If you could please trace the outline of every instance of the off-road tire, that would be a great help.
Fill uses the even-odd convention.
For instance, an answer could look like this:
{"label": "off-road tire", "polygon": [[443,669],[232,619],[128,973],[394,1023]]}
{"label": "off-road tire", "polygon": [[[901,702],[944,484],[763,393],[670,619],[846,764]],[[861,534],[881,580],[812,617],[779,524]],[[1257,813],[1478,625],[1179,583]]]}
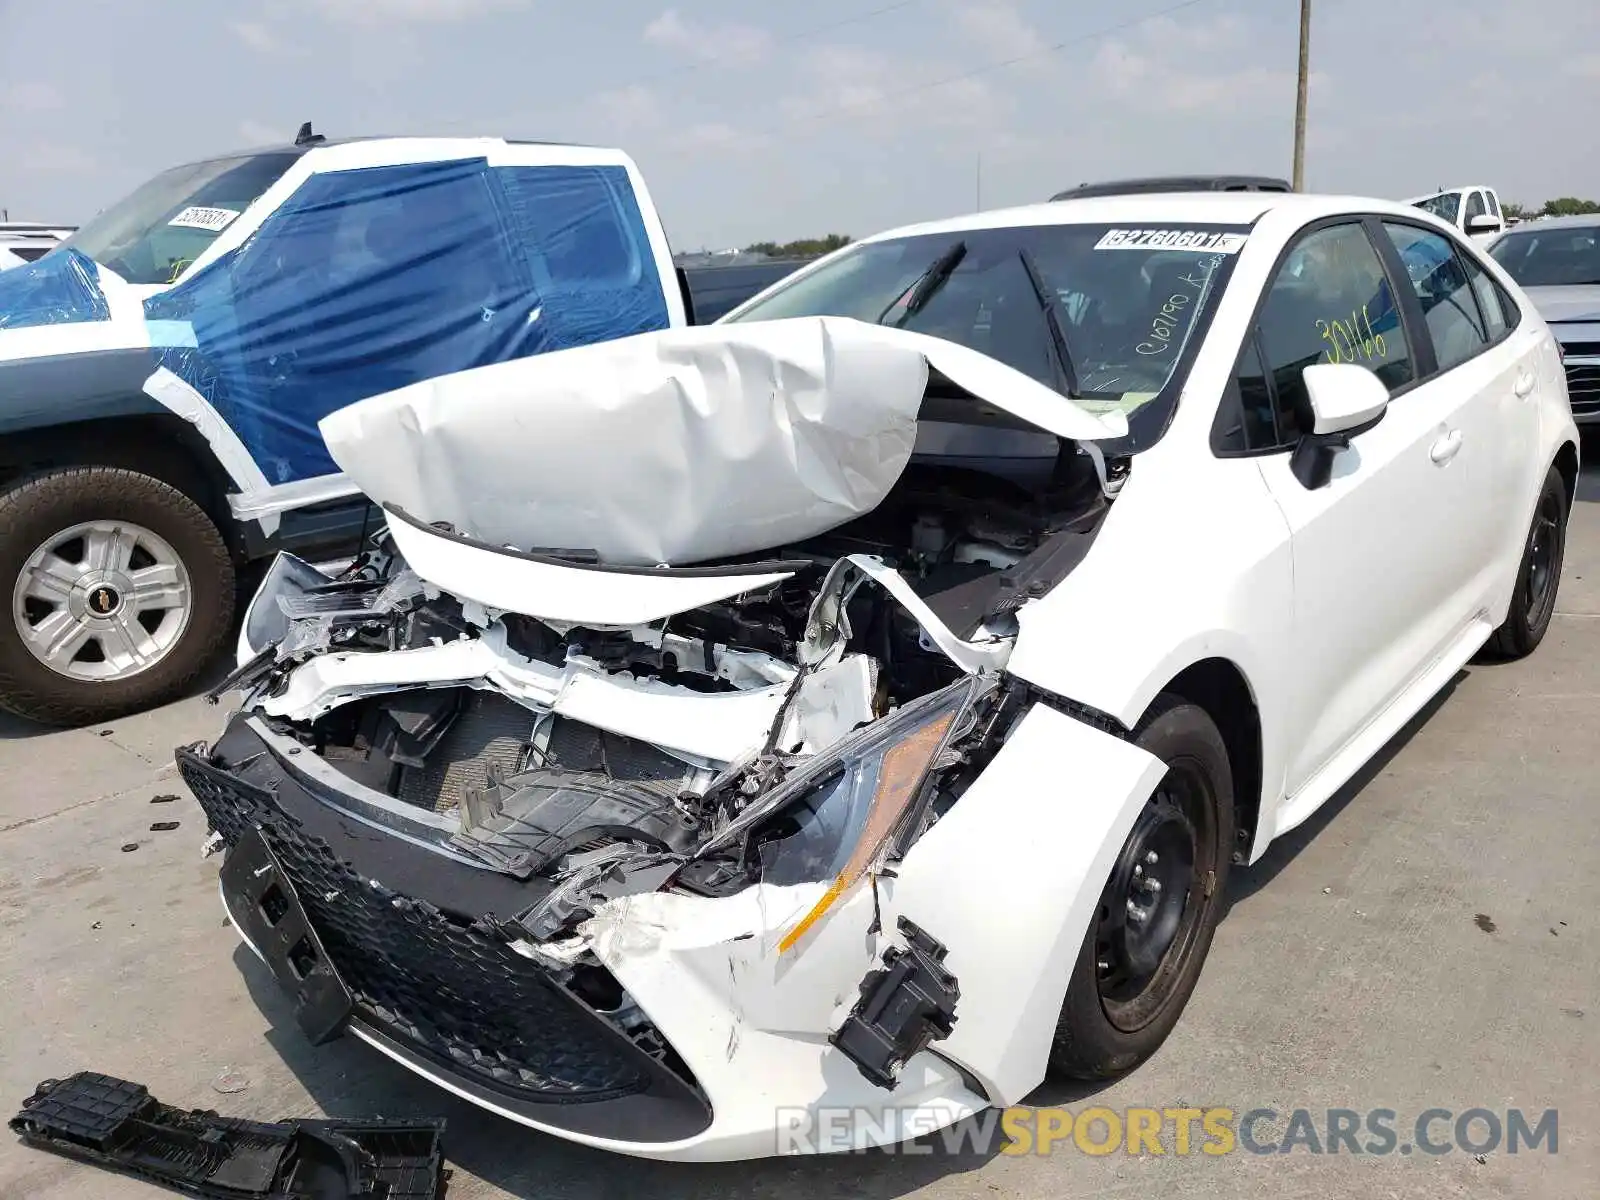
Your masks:
{"label": "off-road tire", "polygon": [[[186,692],[210,662],[231,627],[236,601],[234,564],[225,541],[206,512],[186,495],[164,482],[129,469],[91,466],[50,470],[17,481],[0,493],[0,596],[6,609],[0,622],[0,709],[46,724],[74,726],[103,721],[162,704]],[[24,643],[12,611],[12,590],[27,559],[48,538],[81,522],[113,519],[137,523],[166,541],[179,556],[190,580],[192,611],[187,627],[165,656],[145,670],[122,679],[91,682],[56,673],[34,656]]]}

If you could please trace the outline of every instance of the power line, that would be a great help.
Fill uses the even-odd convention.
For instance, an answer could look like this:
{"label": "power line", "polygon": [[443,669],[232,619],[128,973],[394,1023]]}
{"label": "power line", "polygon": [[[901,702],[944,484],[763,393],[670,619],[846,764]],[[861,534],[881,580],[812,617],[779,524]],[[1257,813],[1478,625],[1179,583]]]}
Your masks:
{"label": "power line", "polygon": [[[767,45],[777,47],[872,20],[878,17],[922,3],[925,0],[896,0],[861,13],[774,37]],[[697,61],[672,70],[620,85],[622,88],[652,86],[665,80],[677,78],[725,61],[731,56],[725,55],[706,55]]]}
{"label": "power line", "polygon": [[[1076,36],[1033,51],[879,95],[798,115],[792,121],[807,122],[841,113],[878,105],[888,101],[916,95],[1058,53],[1066,49],[1120,33],[1201,4],[1209,0],[1181,0],[1181,2],[1143,16],[1086,34]],[[775,128],[761,132],[777,132]]]}

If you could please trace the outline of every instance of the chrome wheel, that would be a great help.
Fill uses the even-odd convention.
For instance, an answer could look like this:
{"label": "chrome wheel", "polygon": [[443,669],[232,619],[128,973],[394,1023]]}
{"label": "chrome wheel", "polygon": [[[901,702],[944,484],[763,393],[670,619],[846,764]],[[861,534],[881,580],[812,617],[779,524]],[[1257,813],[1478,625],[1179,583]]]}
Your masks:
{"label": "chrome wheel", "polygon": [[45,541],[26,559],[13,588],[13,618],[24,647],[50,670],[70,678],[89,681],[112,681],[134,676],[155,666],[179,643],[193,616],[193,594],[188,571],[171,544],[145,527],[125,521],[100,520],[73,525]]}

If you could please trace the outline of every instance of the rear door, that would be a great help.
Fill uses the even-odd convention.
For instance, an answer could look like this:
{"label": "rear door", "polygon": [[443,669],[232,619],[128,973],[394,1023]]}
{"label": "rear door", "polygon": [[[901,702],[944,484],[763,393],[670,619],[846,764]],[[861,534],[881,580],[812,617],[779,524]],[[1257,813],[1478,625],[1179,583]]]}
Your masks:
{"label": "rear door", "polygon": [[[1484,432],[1471,426],[1471,393],[1444,381],[1430,382],[1434,363],[1407,280],[1393,278],[1373,238],[1382,232],[1352,217],[1312,226],[1292,245],[1261,307],[1253,347],[1247,347],[1241,372],[1242,391],[1268,397],[1280,450],[1259,456],[1261,474],[1291,528],[1295,594],[1292,624],[1296,651],[1285,791],[1292,797],[1468,627],[1476,598],[1467,587],[1481,553],[1468,514],[1484,507],[1474,477]],[[1292,472],[1290,450],[1306,426],[1309,408],[1301,372],[1316,362],[1354,362],[1375,372],[1390,388],[1391,404],[1377,425],[1356,435],[1336,459],[1329,485],[1308,490]]]}
{"label": "rear door", "polygon": [[1401,219],[1385,218],[1381,243],[1392,248],[1396,273],[1408,280],[1425,328],[1434,366],[1430,376],[1419,385],[1418,394],[1437,395],[1453,412],[1453,426],[1464,438],[1458,458],[1476,483],[1457,514],[1470,530],[1475,549],[1457,604],[1469,612],[1490,612],[1505,572],[1504,551],[1507,546],[1521,547],[1531,495],[1523,499],[1537,446],[1537,423],[1531,407],[1537,388],[1534,357],[1537,336],[1512,337],[1492,283],[1468,249],[1432,229]]}

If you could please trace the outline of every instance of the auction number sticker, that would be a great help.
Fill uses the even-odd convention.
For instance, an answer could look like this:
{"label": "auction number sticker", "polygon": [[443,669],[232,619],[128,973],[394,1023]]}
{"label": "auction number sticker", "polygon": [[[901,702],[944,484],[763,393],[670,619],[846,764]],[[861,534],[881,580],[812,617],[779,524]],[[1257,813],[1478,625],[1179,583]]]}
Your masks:
{"label": "auction number sticker", "polygon": [[1184,230],[1140,229],[1111,229],[1094,245],[1097,250],[1145,250],[1160,249],[1232,254],[1241,249],[1247,240],[1245,234]]}
{"label": "auction number sticker", "polygon": [[168,222],[169,226],[201,229],[215,232],[223,229],[240,215],[238,211],[225,208],[190,206],[181,211]]}

